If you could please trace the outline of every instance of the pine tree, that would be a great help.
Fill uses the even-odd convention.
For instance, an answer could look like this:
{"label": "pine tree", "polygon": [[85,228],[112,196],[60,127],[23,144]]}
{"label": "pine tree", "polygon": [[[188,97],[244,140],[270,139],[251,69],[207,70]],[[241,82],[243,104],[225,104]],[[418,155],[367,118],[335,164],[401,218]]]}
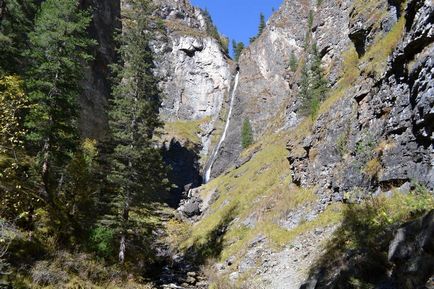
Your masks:
{"label": "pine tree", "polygon": [[243,122],[241,139],[242,141],[242,147],[245,148],[249,147],[253,142],[253,133],[251,125],[249,119],[245,118]]}
{"label": "pine tree", "polygon": [[297,70],[298,62],[297,57],[295,55],[294,51],[291,51],[291,53],[289,63],[289,67],[292,72],[295,72]]}
{"label": "pine tree", "polygon": [[311,95],[310,82],[310,73],[308,64],[306,59],[305,59],[302,66],[300,83],[299,96],[301,100],[301,110],[303,114],[310,114],[310,99]]}
{"label": "pine tree", "polygon": [[237,63],[238,61],[243,49],[244,49],[244,44],[243,42],[239,42],[237,43],[234,39],[232,43],[233,47],[234,55],[234,59]]}
{"label": "pine tree", "polygon": [[233,39],[232,42],[232,50],[234,54],[234,60],[236,55],[237,44],[236,40]]}
{"label": "pine tree", "polygon": [[71,159],[72,154],[79,149],[79,139],[77,123],[78,111],[77,99],[81,91],[80,82],[82,78],[85,63],[92,58],[86,50],[95,43],[88,38],[86,30],[91,20],[90,13],[79,9],[79,1],[69,0],[48,0],[43,2],[36,18],[34,31],[29,35],[31,45],[27,54],[31,60],[31,67],[28,73],[27,88],[29,92],[30,109],[26,118],[28,148],[32,155],[36,156],[37,164],[35,170],[40,188],[41,196],[48,205],[49,210],[54,220],[59,219],[58,225],[63,226],[60,232],[65,233],[64,229],[69,227],[70,216],[65,211],[65,202],[61,199],[68,163]]}
{"label": "pine tree", "polygon": [[316,42],[312,45],[310,57],[309,58],[309,53],[305,62],[303,66],[301,75],[299,96],[300,96],[302,103],[301,108],[303,113],[309,115],[313,118],[315,117],[321,103],[325,98],[327,91],[327,81],[324,75],[321,65],[321,57],[317,48]]}
{"label": "pine tree", "polygon": [[111,171],[109,175],[109,179],[116,189],[113,203],[121,213],[117,223],[120,237],[119,254],[119,260],[122,264],[125,260],[127,241],[127,232],[131,225],[129,214],[133,206],[139,207],[154,194],[164,189],[165,170],[159,150],[155,148],[152,138],[154,133],[162,124],[159,118],[160,94],[157,86],[157,82],[152,73],[153,65],[153,55],[148,45],[151,38],[149,31],[149,21],[151,10],[151,2],[147,0],[130,0],[128,9],[124,10],[122,17],[123,30],[118,38],[120,46],[119,51],[121,62],[113,67],[116,78],[116,84],[113,91],[113,99],[110,111],[110,126],[114,148],[111,158]]}
{"label": "pine tree", "polygon": [[318,50],[317,44],[313,42],[312,49],[312,62],[311,66],[312,78],[311,83],[314,96],[316,98],[320,101],[324,100],[325,96],[327,92],[327,81],[325,78],[323,70],[321,66],[321,56]]}
{"label": "pine tree", "polygon": [[260,36],[263,32],[266,26],[265,17],[263,13],[260,13],[260,22],[258,32],[258,36]]}
{"label": "pine tree", "polygon": [[262,34],[266,26],[265,17],[263,13],[260,13],[260,22],[259,24],[258,31],[257,35],[253,36],[249,38],[249,42],[252,43]]}
{"label": "pine tree", "polygon": [[0,73],[13,74],[19,73],[25,70],[26,59],[22,54],[23,51],[28,48],[28,34],[33,28],[33,21],[36,11],[36,5],[34,0],[10,0],[6,1],[0,1]]}

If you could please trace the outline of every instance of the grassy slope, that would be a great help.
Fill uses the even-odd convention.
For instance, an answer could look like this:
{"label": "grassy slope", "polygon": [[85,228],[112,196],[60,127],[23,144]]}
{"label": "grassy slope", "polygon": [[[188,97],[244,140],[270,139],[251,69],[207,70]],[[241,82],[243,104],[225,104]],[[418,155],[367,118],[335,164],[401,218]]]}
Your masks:
{"label": "grassy slope", "polygon": [[[230,256],[242,257],[248,244],[259,235],[264,235],[269,239],[272,247],[279,248],[287,244],[298,235],[308,230],[338,222],[340,214],[339,206],[333,206],[313,221],[305,222],[290,231],[279,226],[278,221],[283,218],[293,209],[301,205],[309,207],[316,199],[312,189],[302,189],[290,186],[291,180],[289,173],[289,164],[286,159],[287,153],[285,146],[291,132],[282,132],[265,137],[244,153],[247,154],[261,147],[249,162],[237,169],[232,170],[207,184],[203,189],[204,195],[217,191],[220,197],[211,205],[208,213],[201,221],[190,228],[184,239],[176,238],[183,248],[208,248],[199,252],[207,257],[213,257],[223,261]],[[217,246],[212,236],[223,227],[227,227],[226,233]],[[257,220],[255,227],[247,227],[241,223],[249,216]],[[172,235],[180,236],[179,227],[178,226]],[[230,223],[236,218],[237,222]],[[221,223],[224,219],[228,223]]]}
{"label": "grassy slope", "polygon": [[193,144],[200,145],[201,141],[199,136],[202,130],[200,126],[210,121],[209,117],[198,120],[181,120],[169,122],[165,122],[164,130],[162,138],[167,139],[175,138],[182,141],[189,142]]}

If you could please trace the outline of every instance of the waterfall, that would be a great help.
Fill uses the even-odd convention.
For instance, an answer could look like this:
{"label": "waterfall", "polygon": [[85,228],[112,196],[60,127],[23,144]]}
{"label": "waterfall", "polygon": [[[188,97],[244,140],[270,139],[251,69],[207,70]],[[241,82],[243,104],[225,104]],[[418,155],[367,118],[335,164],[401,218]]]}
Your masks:
{"label": "waterfall", "polygon": [[215,161],[216,161],[219,151],[226,137],[227,131],[228,130],[231,118],[233,106],[239,79],[239,72],[238,70],[235,79],[234,86],[232,91],[229,109],[224,130],[222,135],[217,145],[214,150],[209,163],[208,167],[206,171],[204,180],[206,184],[210,179],[211,175],[211,171]]}

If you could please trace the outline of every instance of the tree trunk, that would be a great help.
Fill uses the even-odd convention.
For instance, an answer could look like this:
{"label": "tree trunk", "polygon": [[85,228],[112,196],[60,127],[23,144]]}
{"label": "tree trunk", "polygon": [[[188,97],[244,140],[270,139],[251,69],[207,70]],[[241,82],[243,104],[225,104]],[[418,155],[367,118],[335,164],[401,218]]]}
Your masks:
{"label": "tree trunk", "polygon": [[121,236],[120,242],[119,255],[119,261],[122,265],[123,264],[125,260],[126,242],[125,231],[124,231]]}
{"label": "tree trunk", "polygon": [[120,239],[119,257],[119,261],[122,265],[123,264],[125,260],[126,244],[126,240],[127,228],[129,217],[129,195],[127,195],[125,199],[122,220],[123,225],[122,232]]}
{"label": "tree trunk", "polygon": [[41,170],[41,174],[43,189],[44,196],[46,199],[47,203],[51,204],[49,205],[54,205],[54,201],[52,193],[49,186],[49,169],[50,165],[49,162],[49,158],[50,140],[46,138],[45,143],[43,149],[43,153],[44,157],[42,166]]}

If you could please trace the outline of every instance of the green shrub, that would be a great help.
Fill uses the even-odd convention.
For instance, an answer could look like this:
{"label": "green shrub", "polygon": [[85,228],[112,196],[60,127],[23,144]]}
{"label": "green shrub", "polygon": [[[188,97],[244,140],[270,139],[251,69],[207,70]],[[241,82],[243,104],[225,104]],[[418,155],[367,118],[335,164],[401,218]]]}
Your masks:
{"label": "green shrub", "polygon": [[357,142],[355,149],[355,153],[359,160],[363,163],[365,163],[372,159],[375,155],[375,151],[376,141],[375,141],[373,136],[368,132],[364,131],[361,140]]}
{"label": "green shrub", "polygon": [[298,60],[296,56],[295,55],[294,51],[292,51],[290,57],[289,63],[289,67],[292,72],[295,72],[297,70],[298,64]]}
{"label": "green shrub", "polygon": [[156,27],[158,31],[163,32],[164,32],[166,27],[165,24],[164,20],[160,18],[159,17],[156,21]]}
{"label": "green shrub", "polygon": [[90,238],[90,244],[92,249],[95,250],[96,254],[101,257],[108,258],[106,257],[112,256],[111,255],[113,251],[113,243],[114,233],[113,229],[105,227],[99,226],[98,226],[91,231]]}
{"label": "green shrub", "polygon": [[32,281],[37,284],[42,286],[55,285],[66,282],[68,279],[68,274],[61,268],[56,267],[51,265],[49,261],[38,261],[31,270]]}
{"label": "green shrub", "polygon": [[371,178],[375,178],[379,173],[381,171],[382,167],[380,160],[378,158],[374,158],[369,161],[366,164],[363,169],[363,173]]}
{"label": "green shrub", "polygon": [[348,143],[351,131],[351,128],[348,126],[345,130],[345,131],[340,134],[337,139],[336,144],[336,148],[338,151],[341,157],[343,157],[347,152],[348,154]]}

